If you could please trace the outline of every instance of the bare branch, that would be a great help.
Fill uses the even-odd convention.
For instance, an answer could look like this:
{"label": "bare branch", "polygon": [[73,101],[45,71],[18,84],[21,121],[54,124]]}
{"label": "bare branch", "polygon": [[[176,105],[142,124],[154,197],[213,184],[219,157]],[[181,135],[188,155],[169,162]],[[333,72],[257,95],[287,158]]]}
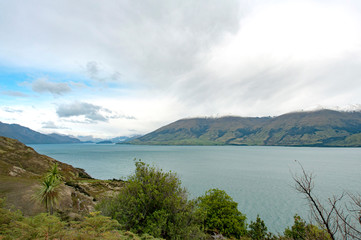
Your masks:
{"label": "bare branch", "polygon": [[[300,193],[302,193],[309,204],[311,212],[311,215],[319,225],[325,228],[332,239],[337,239],[340,237],[343,239],[356,239],[361,240],[361,196],[343,192],[340,196],[334,196],[328,199],[327,205],[321,203],[317,196],[313,194],[314,182],[314,175],[311,173],[307,173],[301,164],[297,161],[302,170],[302,175],[298,176],[294,175],[292,176],[295,182],[295,189]],[[345,197],[349,197],[348,205],[344,200]]]}
{"label": "bare branch", "polygon": [[312,214],[315,218],[319,225],[323,226],[327,231],[332,239],[334,240],[337,229],[333,228],[330,220],[330,216],[332,212],[327,212],[327,211],[320,202],[317,197],[313,195],[312,191],[314,187],[314,185],[313,181],[314,177],[312,173],[307,173],[301,164],[297,161],[299,164],[302,170],[302,176],[300,177],[294,175],[293,178],[295,182],[295,187],[298,192],[303,193],[308,201],[311,208],[311,212]]}

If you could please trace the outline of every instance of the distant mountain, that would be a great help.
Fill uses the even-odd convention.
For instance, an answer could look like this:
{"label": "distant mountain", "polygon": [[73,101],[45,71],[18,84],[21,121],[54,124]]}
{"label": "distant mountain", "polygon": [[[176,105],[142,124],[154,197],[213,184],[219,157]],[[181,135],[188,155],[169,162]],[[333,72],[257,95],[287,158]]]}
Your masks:
{"label": "distant mountain", "polygon": [[79,139],[65,135],[58,134],[54,133],[46,135],[49,136],[57,140],[57,143],[80,143],[81,141]]}
{"label": "distant mountain", "polygon": [[109,139],[109,138],[104,139],[102,138],[95,138],[91,136],[77,136],[78,139],[81,140],[82,143],[98,143],[102,144],[107,143],[121,143],[132,140],[136,138],[142,136],[140,135],[133,135],[129,136],[121,136]]}
{"label": "distant mountain", "polygon": [[110,141],[114,143],[117,143],[131,140],[132,138],[133,140],[133,136],[119,136],[121,137],[116,137],[111,139]]}
{"label": "distant mountain", "polygon": [[127,143],[142,136],[143,135],[133,135],[129,136],[125,136],[113,138],[112,141],[114,143]]}
{"label": "distant mountain", "polygon": [[98,142],[95,144],[115,144],[111,141],[109,140],[106,140]]}
{"label": "distant mountain", "polygon": [[30,129],[17,124],[8,124],[0,122],[0,136],[16,139],[26,144],[42,144],[69,143],[80,143],[80,140],[67,136],[56,134],[50,134],[48,135],[37,132]]}
{"label": "distant mountain", "polygon": [[106,139],[98,138],[93,138],[95,137],[88,135],[90,136],[74,136],[78,139],[83,143],[96,143],[104,140]]}
{"label": "distant mountain", "polygon": [[285,114],[277,117],[263,117],[259,118],[249,117],[248,118],[240,117],[204,118],[183,119],[170,124],[134,140],[129,142],[133,144],[182,145],[258,145],[281,146],[330,146],[361,147],[361,112],[341,112],[330,110],[320,110],[311,112],[298,112]]}
{"label": "distant mountain", "polygon": [[132,136],[121,136],[110,139],[101,140],[96,142],[98,144],[111,144],[113,143],[120,144],[128,142],[136,138],[142,136],[140,135],[134,135]]}

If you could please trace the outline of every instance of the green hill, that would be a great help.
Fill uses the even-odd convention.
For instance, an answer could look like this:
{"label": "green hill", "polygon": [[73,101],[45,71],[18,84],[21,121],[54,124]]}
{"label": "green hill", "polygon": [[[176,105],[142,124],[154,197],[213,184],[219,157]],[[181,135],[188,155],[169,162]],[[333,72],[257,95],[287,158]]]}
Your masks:
{"label": "green hill", "polygon": [[361,147],[361,112],[341,112],[329,110],[321,110],[310,112],[300,112],[290,113],[275,117],[250,118],[238,117],[206,118],[183,119],[170,124],[134,140],[129,142],[133,144],[176,145],[258,145],[281,146],[316,146]]}
{"label": "green hill", "polygon": [[47,156],[38,154],[35,150],[14,139],[4,137],[0,137],[0,198],[6,198],[8,204],[12,205],[19,209],[26,215],[33,215],[45,211],[45,208],[36,200],[35,195],[40,185],[42,176],[46,173],[53,164],[57,163],[64,179],[61,189],[59,205],[56,209],[62,213],[74,216],[78,214],[88,213],[89,211],[93,211],[96,201],[104,197],[112,194],[123,186],[124,183],[120,181],[102,180],[93,179],[83,170],[61,162]]}

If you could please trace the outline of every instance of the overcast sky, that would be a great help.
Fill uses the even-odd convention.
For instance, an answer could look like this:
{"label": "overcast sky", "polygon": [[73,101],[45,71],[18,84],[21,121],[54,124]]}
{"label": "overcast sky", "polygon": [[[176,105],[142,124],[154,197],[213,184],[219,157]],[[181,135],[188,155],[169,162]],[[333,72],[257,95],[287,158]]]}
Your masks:
{"label": "overcast sky", "polygon": [[319,108],[359,109],[361,102],[361,0],[326,0],[312,1],[260,0],[238,1],[200,0],[194,1],[120,0],[62,0],[42,1],[0,0],[0,121],[7,123],[17,123],[44,133],[54,132],[79,136],[90,135],[103,138],[146,133],[181,118],[204,116],[214,117],[227,115],[250,116],[274,116],[293,111],[308,110]]}

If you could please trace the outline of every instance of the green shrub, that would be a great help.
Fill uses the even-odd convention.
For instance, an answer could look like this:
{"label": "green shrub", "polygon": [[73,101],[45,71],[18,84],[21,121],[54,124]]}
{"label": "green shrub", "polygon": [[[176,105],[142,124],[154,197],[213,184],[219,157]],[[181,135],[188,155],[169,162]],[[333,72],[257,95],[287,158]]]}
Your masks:
{"label": "green shrub", "polygon": [[249,226],[248,236],[252,239],[255,240],[261,240],[266,239],[267,233],[267,228],[263,220],[257,215],[257,218],[255,222],[251,221],[250,225]]}
{"label": "green shrub", "polygon": [[296,215],[294,217],[294,225],[290,228],[285,229],[284,233],[285,237],[287,237],[296,240],[301,240],[306,238],[306,224],[305,222],[300,216]]}
{"label": "green shrub", "polygon": [[241,213],[237,208],[237,203],[233,201],[233,199],[222,190],[216,189],[211,189],[206,192],[205,195],[198,198],[198,206],[200,210],[206,214],[204,222],[204,226],[206,231],[220,233],[225,236],[230,237],[234,237],[238,238],[246,234],[246,216]]}
{"label": "green shrub", "polygon": [[119,231],[120,226],[117,221],[101,215],[97,212],[92,213],[81,221],[70,222],[62,221],[59,217],[45,213],[42,213],[32,217],[23,217],[22,213],[19,210],[13,211],[5,207],[4,200],[0,198],[0,239],[6,240],[17,239],[52,239],[75,240],[91,239],[96,240],[114,240],[118,239],[131,240],[140,240],[145,239],[149,240],[156,239],[149,235],[139,236],[131,232],[127,232]]}
{"label": "green shrub", "polygon": [[294,217],[294,225],[290,228],[285,229],[284,234],[285,237],[289,239],[298,240],[314,239],[323,240],[329,240],[331,239],[327,231],[316,226],[311,224],[307,224],[300,216],[296,215]]}
{"label": "green shrub", "polygon": [[1,198],[0,199],[0,239],[2,239],[1,236],[6,235],[12,232],[10,229],[10,224],[11,226],[14,222],[21,221],[24,219],[21,212],[18,210],[14,211],[5,207],[5,199]]}
{"label": "green shrub", "polygon": [[176,174],[169,172],[164,172],[137,160],[135,173],[130,176],[126,185],[116,197],[103,201],[96,207],[104,214],[118,220],[124,229],[132,231],[141,234],[146,233],[156,237],[161,237],[167,239],[200,239],[203,235],[200,226],[201,219],[196,210],[193,203],[187,200],[187,193],[185,189],[181,187],[181,183]]}
{"label": "green shrub", "polygon": [[22,219],[16,220],[11,221],[1,233],[7,237],[4,239],[52,239],[61,238],[64,233],[63,228],[64,230],[65,222],[61,222],[60,218],[53,215],[50,215],[46,213],[42,213],[32,217],[27,217]]}

